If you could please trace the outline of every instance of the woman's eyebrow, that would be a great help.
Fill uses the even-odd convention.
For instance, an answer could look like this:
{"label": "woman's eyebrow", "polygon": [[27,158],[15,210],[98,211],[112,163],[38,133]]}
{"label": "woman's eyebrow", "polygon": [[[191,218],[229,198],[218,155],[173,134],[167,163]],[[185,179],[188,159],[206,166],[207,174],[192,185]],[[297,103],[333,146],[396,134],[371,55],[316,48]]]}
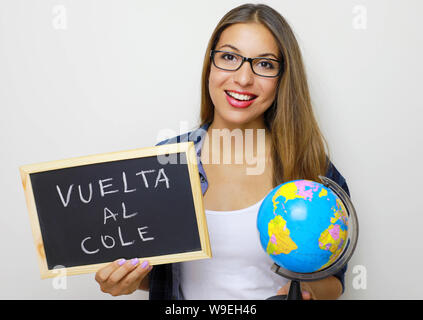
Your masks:
{"label": "woman's eyebrow", "polygon": [[[228,47],[238,52],[239,54],[240,52],[240,50],[234,46],[229,44],[225,44],[221,46],[216,50],[218,50],[224,47]],[[279,59],[275,54],[271,53],[263,53],[255,57],[259,57],[272,56],[276,59],[279,60]]]}

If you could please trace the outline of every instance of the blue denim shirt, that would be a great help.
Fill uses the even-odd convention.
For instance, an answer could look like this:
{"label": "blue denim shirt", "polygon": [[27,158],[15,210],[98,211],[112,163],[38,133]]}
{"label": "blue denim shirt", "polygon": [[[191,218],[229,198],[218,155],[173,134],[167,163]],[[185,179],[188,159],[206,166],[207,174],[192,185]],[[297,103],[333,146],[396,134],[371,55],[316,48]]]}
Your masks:
{"label": "blue denim shirt", "polygon": [[[180,288],[180,263],[175,263],[171,264],[155,265],[149,275],[149,300],[179,300],[183,299]],[[203,196],[208,187],[208,181],[200,158],[202,145],[208,128],[210,124],[208,123],[194,130],[172,138],[159,142],[157,145],[169,144],[183,142],[193,141],[197,155],[197,160],[202,192]],[[349,196],[350,194],[345,180],[332,163],[331,162],[326,176],[334,181],[344,189]],[[333,276],[339,279],[342,285],[342,291],[344,291],[344,276],[347,266],[346,266]]]}

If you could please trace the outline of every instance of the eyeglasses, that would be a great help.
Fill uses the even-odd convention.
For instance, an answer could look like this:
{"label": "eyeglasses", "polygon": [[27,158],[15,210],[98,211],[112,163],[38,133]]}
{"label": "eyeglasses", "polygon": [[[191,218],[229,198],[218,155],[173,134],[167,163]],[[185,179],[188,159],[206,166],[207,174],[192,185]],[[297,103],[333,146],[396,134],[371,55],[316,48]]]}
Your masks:
{"label": "eyeglasses", "polygon": [[211,50],[210,55],[213,63],[217,68],[228,71],[235,71],[241,68],[241,67],[245,61],[249,62],[252,70],[254,74],[264,77],[274,78],[279,76],[282,70],[283,62],[275,59],[260,57],[252,58],[248,58],[238,54],[231,52],[227,51]]}

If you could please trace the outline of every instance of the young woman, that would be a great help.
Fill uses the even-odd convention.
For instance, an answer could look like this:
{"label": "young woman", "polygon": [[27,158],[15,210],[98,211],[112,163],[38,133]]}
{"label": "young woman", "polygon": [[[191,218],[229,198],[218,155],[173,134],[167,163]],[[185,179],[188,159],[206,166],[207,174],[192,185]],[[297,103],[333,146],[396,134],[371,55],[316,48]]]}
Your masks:
{"label": "young woman", "polygon": [[[269,270],[272,262],[260,246],[255,227],[258,209],[265,196],[275,187],[284,182],[297,179],[307,179],[319,181],[318,175],[324,175],[335,181],[349,194],[345,180],[329,160],[326,153],[326,145],[313,114],[307,82],[299,46],[290,27],[282,16],[269,6],[258,4],[246,4],[233,9],[224,16],[213,32],[206,51],[202,76],[201,120],[199,128],[186,134],[163,141],[159,144],[172,143],[189,140],[194,142],[197,150],[199,171],[213,256],[209,259],[150,267],[147,262],[117,260],[98,271],[96,277],[102,291],[113,295],[128,294],[138,289],[150,290],[150,299],[263,299],[276,294],[287,294],[290,282]],[[335,299],[341,295],[344,289],[344,270],[323,280],[302,283],[303,299]],[[241,154],[264,164],[263,170],[250,175],[246,161],[232,161],[238,156],[237,145],[220,143],[227,133],[231,136],[234,132],[241,133],[244,144],[247,133],[252,133],[254,142],[251,155]],[[229,154],[230,162],[221,160]],[[261,142],[265,148],[257,147]],[[221,135],[216,138],[216,131]]]}

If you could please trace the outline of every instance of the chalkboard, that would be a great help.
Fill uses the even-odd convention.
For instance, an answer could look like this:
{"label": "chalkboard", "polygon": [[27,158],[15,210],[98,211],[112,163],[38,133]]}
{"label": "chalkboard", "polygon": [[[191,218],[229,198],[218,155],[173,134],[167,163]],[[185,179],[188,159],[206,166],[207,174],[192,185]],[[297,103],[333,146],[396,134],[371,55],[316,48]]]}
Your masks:
{"label": "chalkboard", "polygon": [[20,170],[28,208],[42,278],[54,277],[60,269],[66,269],[67,275],[95,272],[106,264],[120,258],[133,258],[148,259],[152,265],[192,260],[211,257],[211,253],[198,172],[195,149],[192,142],[184,142],[126,151],[89,156],[22,166]]}

